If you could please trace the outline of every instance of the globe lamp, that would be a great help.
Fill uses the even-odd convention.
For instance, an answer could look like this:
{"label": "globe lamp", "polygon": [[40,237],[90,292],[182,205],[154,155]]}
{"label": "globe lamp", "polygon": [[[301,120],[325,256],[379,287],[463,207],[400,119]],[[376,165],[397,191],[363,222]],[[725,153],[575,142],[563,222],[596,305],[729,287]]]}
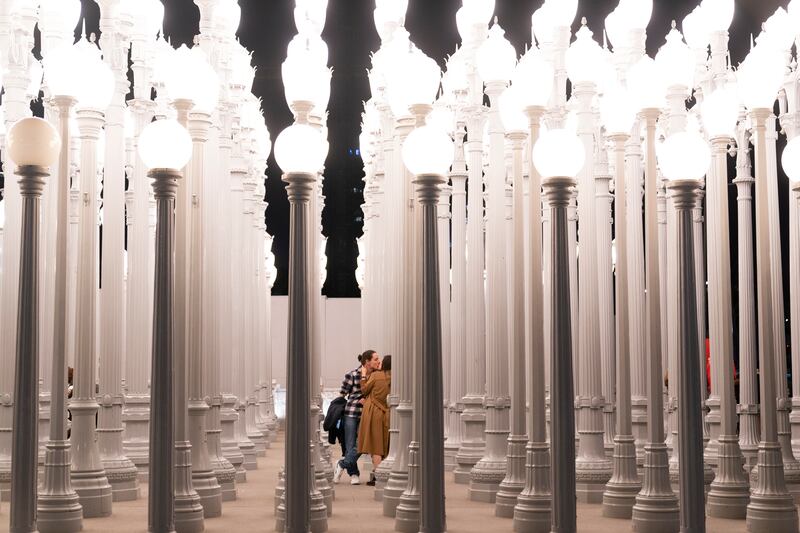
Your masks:
{"label": "globe lamp", "polygon": [[518,63],[512,76],[512,85],[519,87],[522,98],[522,103],[524,107],[540,106],[544,107],[548,104],[553,90],[554,71],[552,65],[543,59],[541,52],[538,48],[530,48],[522,57]]}
{"label": "globe lamp", "polygon": [[737,82],[740,101],[749,109],[762,108],[772,109],[775,99],[784,79],[784,62],[781,54],[777,53],[767,45],[759,44],[750,51],[737,72]]}
{"label": "globe lamp", "polygon": [[788,142],[783,152],[781,160],[782,166],[788,177],[794,185],[800,184],[800,137],[796,137]]}
{"label": "globe lamp", "polygon": [[495,23],[490,30],[488,39],[480,46],[477,52],[477,64],[479,75],[486,83],[497,82],[508,82],[512,76],[516,63],[516,52],[512,45],[504,36],[505,33],[499,25]]}
{"label": "globe lamp", "polygon": [[[155,36],[161,29],[163,24],[164,12],[164,6],[162,2],[158,0],[128,0],[127,10],[132,14],[133,21],[133,25],[132,29],[135,35],[139,35],[142,37]],[[55,0],[60,2],[62,0]]]}
{"label": "globe lamp", "polygon": [[703,0],[700,4],[707,15],[706,20],[707,27],[711,31],[723,32],[728,30],[733,18],[735,7],[734,0]]}
{"label": "globe lamp", "polygon": [[681,34],[674,26],[666,37],[666,44],[661,47],[655,58],[655,63],[662,75],[666,88],[681,87],[686,93],[693,88],[694,82],[695,64],[692,52],[688,45],[684,43]]}
{"label": "globe lamp", "polygon": [[192,155],[192,140],[187,130],[174,119],[165,119],[152,122],[145,127],[140,135],[138,145],[139,154],[145,166],[149,169],[166,169],[177,171],[185,167]]}
{"label": "globe lamp", "polygon": [[712,139],[716,137],[734,137],[738,118],[739,106],[735,87],[725,86],[714,91],[704,99],[701,109],[701,114],[704,128],[708,137]]}
{"label": "globe lamp", "polygon": [[45,81],[52,97],[64,96],[75,97],[79,90],[80,81],[80,77],[75,75],[74,66],[78,60],[74,46],[65,44],[49,51],[43,58]]}
{"label": "globe lamp", "polygon": [[586,25],[585,26],[585,18],[581,27],[576,34],[576,39],[570,46],[566,53],[566,63],[567,75],[573,84],[589,83],[598,84],[600,77],[600,70],[603,60],[601,47],[592,37],[592,33]]}
{"label": "globe lamp", "polygon": [[35,117],[29,117],[16,121],[6,133],[6,146],[9,158],[19,167],[28,166],[49,167],[55,163],[58,158],[61,147],[61,139],[53,125],[43,119]]}
{"label": "globe lamp", "polygon": [[95,45],[84,39],[74,45],[75,61],[73,65],[73,75],[78,78],[76,96],[78,109],[89,109],[104,112],[109,105],[113,96],[115,82],[113,73],[110,67],[101,59],[99,51]]}
{"label": "globe lamp", "polygon": [[666,139],[658,153],[658,163],[664,178],[669,181],[678,180],[694,180],[701,179],[706,173],[709,167],[711,159],[711,154],[707,143],[698,133],[686,131],[673,134]]}
{"label": "globe lamp", "polygon": [[616,85],[608,89],[604,94],[600,101],[601,122],[609,135],[630,134],[637,113],[629,93],[625,88],[620,85]]}
{"label": "globe lamp", "polygon": [[402,156],[406,167],[410,173],[416,176],[427,175],[446,175],[452,165],[454,157],[454,144],[448,135],[436,127],[426,125],[412,131],[404,142],[402,149]]}
{"label": "globe lamp", "polygon": [[708,18],[707,14],[702,6],[696,6],[694,10],[685,16],[682,22],[682,28],[687,44],[694,50],[701,50],[707,48],[710,41]]}
{"label": "globe lamp", "polygon": [[529,124],[526,116],[523,111],[523,95],[521,89],[514,84],[505,90],[500,96],[499,103],[500,115],[502,123],[506,133],[515,132],[526,132]]}
{"label": "globe lamp", "polygon": [[325,146],[321,134],[311,126],[304,124],[293,124],[281,132],[274,143],[274,152],[277,163],[285,174],[301,173],[308,174],[316,174],[323,165],[325,157]]}
{"label": "globe lamp", "polygon": [[647,109],[652,108],[659,109],[665,105],[666,89],[664,85],[663,78],[654,60],[644,54],[629,70],[627,77],[629,91],[633,100],[640,109]]}
{"label": "globe lamp", "polygon": [[583,168],[585,161],[584,145],[574,132],[563,129],[550,129],[541,133],[533,149],[532,155],[535,167],[543,179],[558,177],[567,177],[574,178]]}
{"label": "globe lamp", "polygon": [[470,22],[474,25],[485,25],[489,23],[495,10],[495,0],[463,0],[463,6],[470,14]]}

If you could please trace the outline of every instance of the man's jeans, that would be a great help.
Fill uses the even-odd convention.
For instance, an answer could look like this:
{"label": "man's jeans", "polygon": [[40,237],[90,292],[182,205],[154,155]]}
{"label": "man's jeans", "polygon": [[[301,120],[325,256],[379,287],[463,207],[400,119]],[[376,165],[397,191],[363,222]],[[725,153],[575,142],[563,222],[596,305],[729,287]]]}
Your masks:
{"label": "man's jeans", "polygon": [[360,456],[357,450],[357,441],[360,418],[348,416],[344,416],[345,440],[346,454],[340,462],[341,467],[346,469],[349,476],[360,476],[357,461]]}

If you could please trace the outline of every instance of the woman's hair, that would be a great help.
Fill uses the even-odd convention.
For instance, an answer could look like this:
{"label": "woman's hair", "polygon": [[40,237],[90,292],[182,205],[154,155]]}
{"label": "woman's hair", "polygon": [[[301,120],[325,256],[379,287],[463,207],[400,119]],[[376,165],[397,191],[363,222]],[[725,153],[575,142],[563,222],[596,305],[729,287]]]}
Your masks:
{"label": "woman's hair", "polygon": [[391,355],[386,355],[382,360],[381,369],[385,372],[391,371]]}
{"label": "woman's hair", "polygon": [[364,365],[370,361],[376,352],[375,350],[366,350],[361,354],[359,358],[359,362],[363,365]]}

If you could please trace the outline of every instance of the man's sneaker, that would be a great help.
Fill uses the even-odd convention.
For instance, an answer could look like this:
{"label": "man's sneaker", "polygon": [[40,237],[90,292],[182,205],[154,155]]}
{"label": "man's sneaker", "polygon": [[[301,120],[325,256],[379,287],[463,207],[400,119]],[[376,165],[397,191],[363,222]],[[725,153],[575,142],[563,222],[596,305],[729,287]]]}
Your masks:
{"label": "man's sneaker", "polygon": [[360,485],[360,480],[359,476],[355,475],[352,475],[351,478],[351,485]]}
{"label": "man's sneaker", "polygon": [[344,470],[340,464],[338,460],[335,466],[333,478],[334,483],[338,483],[341,477]]}

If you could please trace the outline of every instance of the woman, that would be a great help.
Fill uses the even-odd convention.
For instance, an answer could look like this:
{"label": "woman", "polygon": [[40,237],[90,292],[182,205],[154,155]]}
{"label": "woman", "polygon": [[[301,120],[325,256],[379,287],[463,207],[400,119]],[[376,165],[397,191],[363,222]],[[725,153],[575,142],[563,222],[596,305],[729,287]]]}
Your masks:
{"label": "woman", "polygon": [[388,454],[389,444],[389,410],[387,399],[390,392],[391,380],[391,355],[386,355],[381,362],[369,369],[369,374],[362,380],[362,393],[365,399],[358,437],[358,453],[370,454],[373,462],[373,471],[367,485],[375,486],[375,477],[374,473],[384,457]]}

